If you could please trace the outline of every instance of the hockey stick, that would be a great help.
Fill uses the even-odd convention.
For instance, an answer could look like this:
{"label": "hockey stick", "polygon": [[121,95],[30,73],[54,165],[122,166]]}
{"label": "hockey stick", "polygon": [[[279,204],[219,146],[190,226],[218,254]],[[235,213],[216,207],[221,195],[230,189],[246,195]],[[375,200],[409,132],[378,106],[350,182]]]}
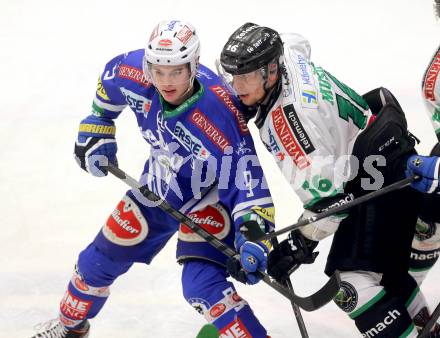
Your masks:
{"label": "hockey stick", "polygon": [[304,226],[322,219],[333,215],[338,213],[385,194],[402,188],[407,186],[417,178],[416,176],[412,176],[396,182],[378,190],[369,193],[354,199],[349,202],[336,207],[334,207],[310,217],[303,219],[296,223],[274,232],[269,233],[262,236],[255,236],[255,233],[251,231],[248,233],[244,230],[246,237],[250,240],[256,242],[270,239],[282,234],[286,233]]}
{"label": "hockey stick", "polygon": [[[144,197],[153,202],[157,203],[157,207],[167,213],[179,222],[184,224],[210,244],[227,256],[232,257],[238,255],[237,252],[219,240],[187,216],[175,209],[145,186],[141,186],[139,182],[114,165],[111,164],[105,168],[115,176],[123,181],[132,188],[138,190]],[[319,291],[307,297],[301,297],[274,280],[265,272],[257,271],[262,280],[271,287],[306,311],[314,311],[325,305],[333,299],[339,289],[340,281],[339,274],[335,273]]]}
{"label": "hockey stick", "polygon": [[[299,307],[296,303],[292,302],[291,303],[292,307],[299,329],[302,338],[309,338],[309,336]],[[300,265],[296,265],[295,267],[288,272],[288,276],[289,276],[284,282],[287,288],[293,292],[294,292],[293,286],[290,279],[290,274],[294,272],[299,266]],[[278,240],[276,237],[271,240],[275,248],[279,245]]]}
{"label": "hockey stick", "polygon": [[431,317],[417,337],[418,338],[428,338],[430,333],[430,331],[437,321],[440,316],[440,303],[439,303],[433,312],[431,316]]}

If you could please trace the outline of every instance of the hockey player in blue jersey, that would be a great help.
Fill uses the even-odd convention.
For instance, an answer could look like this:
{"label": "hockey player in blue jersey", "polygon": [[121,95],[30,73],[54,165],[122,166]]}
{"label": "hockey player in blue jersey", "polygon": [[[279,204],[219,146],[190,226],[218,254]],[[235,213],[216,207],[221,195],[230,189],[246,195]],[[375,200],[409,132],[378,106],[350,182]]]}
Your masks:
{"label": "hockey player in blue jersey", "polygon": [[[240,225],[246,222],[255,222],[267,232],[273,227],[273,203],[266,185],[245,120],[235,100],[226,92],[216,74],[199,63],[200,43],[194,27],[185,21],[165,21],[158,24],[152,33],[146,48],[119,55],[108,63],[99,79],[92,114],[81,121],[74,152],[78,164],[85,170],[95,176],[106,176],[105,164],[117,164],[116,154],[117,150],[115,120],[127,105],[135,114],[140,131],[152,148],[141,177],[141,183],[227,244],[235,246],[240,255],[240,275],[249,285],[258,282],[257,269],[265,269],[269,243],[249,243],[239,234]],[[79,255],[74,272],[60,305],[59,317],[34,337],[48,337],[71,338],[88,336],[90,328],[89,319],[97,315],[108,298],[110,285],[136,262],[150,264],[155,256],[178,231],[177,259],[183,265],[182,286],[185,299],[224,335],[230,337],[240,332],[240,337],[267,337],[266,331],[255,316],[246,301],[238,296],[225,268],[227,257],[204,241],[185,226],[177,222],[133,189],[125,194],[94,239]]]}

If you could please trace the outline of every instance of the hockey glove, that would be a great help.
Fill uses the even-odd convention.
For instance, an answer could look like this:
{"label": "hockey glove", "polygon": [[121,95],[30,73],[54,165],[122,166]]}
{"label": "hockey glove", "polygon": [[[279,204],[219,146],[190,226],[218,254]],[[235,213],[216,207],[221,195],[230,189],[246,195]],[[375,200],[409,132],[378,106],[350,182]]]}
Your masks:
{"label": "hockey glove", "polygon": [[239,255],[229,258],[227,262],[227,271],[233,278],[243,283],[252,285],[258,283],[261,279],[256,272],[258,270],[266,271],[267,263],[267,253],[269,252],[269,248],[262,242],[254,243],[255,242],[246,241],[242,235],[238,233],[237,235],[236,246],[239,252]]}
{"label": "hockey glove", "polygon": [[424,193],[431,193],[439,191],[439,174],[440,158],[436,156],[431,156],[431,157],[416,155],[412,155],[407,162],[407,169],[405,173],[407,177],[414,175],[420,176],[420,178],[412,182],[411,186],[417,190]]}
{"label": "hockey glove", "polygon": [[[252,285],[258,283],[261,279],[256,272],[258,270],[265,271],[267,266],[267,255],[271,248],[269,241],[260,242],[256,243],[248,241],[246,239],[240,232],[236,232],[235,246],[239,254],[228,259],[227,264],[227,271],[233,278],[243,283]],[[240,228],[244,225],[249,228],[254,227],[264,228],[264,220],[259,216],[255,214],[252,214],[250,219],[241,225]]]}
{"label": "hockey glove", "polygon": [[314,262],[319,253],[313,251],[319,242],[306,239],[298,230],[294,230],[289,235],[287,239],[282,242],[270,252],[268,259],[268,273],[277,280],[281,281],[289,277],[289,271],[293,269],[293,268],[302,264],[310,264]]}
{"label": "hockey glove", "polygon": [[106,176],[109,172],[103,167],[111,163],[117,166],[117,157],[116,159],[117,146],[115,138],[115,125],[111,119],[101,118],[91,115],[90,115],[80,123],[79,131],[74,150],[75,159],[81,168],[95,176],[99,177]]}

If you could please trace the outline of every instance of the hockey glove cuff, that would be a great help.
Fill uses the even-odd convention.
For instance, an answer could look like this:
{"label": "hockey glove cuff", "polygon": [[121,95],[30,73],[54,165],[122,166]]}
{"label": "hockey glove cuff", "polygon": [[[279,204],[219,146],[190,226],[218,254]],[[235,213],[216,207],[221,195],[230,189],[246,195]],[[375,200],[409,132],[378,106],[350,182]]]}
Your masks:
{"label": "hockey glove cuff", "polygon": [[74,150],[75,159],[81,168],[95,176],[99,177],[106,176],[108,173],[104,166],[106,166],[110,163],[117,165],[117,160],[116,156],[117,150],[117,146],[115,138],[115,133],[116,129],[112,120],[98,117],[92,115],[81,121],[78,136]]}
{"label": "hockey glove cuff", "polygon": [[436,156],[426,157],[428,156],[413,155],[408,159],[407,164],[406,177],[411,177],[409,176],[416,175],[421,177],[410,184],[413,188],[423,193],[432,193],[439,192],[440,158]]}

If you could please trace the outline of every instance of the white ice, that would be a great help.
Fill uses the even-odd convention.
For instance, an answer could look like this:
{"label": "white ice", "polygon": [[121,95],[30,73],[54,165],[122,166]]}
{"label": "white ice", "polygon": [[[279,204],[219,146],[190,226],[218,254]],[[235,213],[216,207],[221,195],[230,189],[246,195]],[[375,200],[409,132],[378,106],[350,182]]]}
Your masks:
{"label": "white ice", "polygon": [[[378,86],[386,86],[394,92],[407,114],[411,130],[423,140],[417,149],[426,154],[436,140],[420,96],[420,83],[426,65],[438,45],[439,27],[433,15],[431,0],[361,0],[221,1],[124,1],[0,0],[0,208],[1,212],[0,255],[0,338],[31,337],[35,324],[56,316],[59,301],[70,277],[77,255],[93,238],[127,187],[114,177],[94,178],[77,167],[72,155],[78,124],[89,112],[98,76],[107,61],[120,53],[143,47],[154,25],[162,19],[179,18],[191,20],[197,28],[202,42],[202,62],[212,67],[223,44],[234,29],[247,20],[270,26],[282,32],[298,32],[308,37],[312,46],[312,59],[362,94]],[[92,324],[91,337],[193,337],[205,321],[184,300],[181,294],[180,277],[181,267],[175,263],[175,239],[172,239],[151,265],[137,265],[114,283],[110,300]],[[273,338],[299,337],[299,332],[289,303],[263,283],[253,287],[237,285],[240,295],[246,298]],[[148,148],[138,132],[133,114],[126,110],[118,121],[119,162],[123,169],[135,176],[141,172]],[[359,337],[351,320],[332,303],[314,313],[302,313],[311,337]],[[297,198],[286,188],[273,163],[257,141],[277,207],[277,227],[284,227],[296,221],[301,209]],[[316,291],[326,280],[323,269],[330,242],[326,239],[319,247],[321,254],[314,265],[301,268],[292,278],[296,292],[302,296]],[[431,306],[440,301],[438,263],[422,288]]]}

